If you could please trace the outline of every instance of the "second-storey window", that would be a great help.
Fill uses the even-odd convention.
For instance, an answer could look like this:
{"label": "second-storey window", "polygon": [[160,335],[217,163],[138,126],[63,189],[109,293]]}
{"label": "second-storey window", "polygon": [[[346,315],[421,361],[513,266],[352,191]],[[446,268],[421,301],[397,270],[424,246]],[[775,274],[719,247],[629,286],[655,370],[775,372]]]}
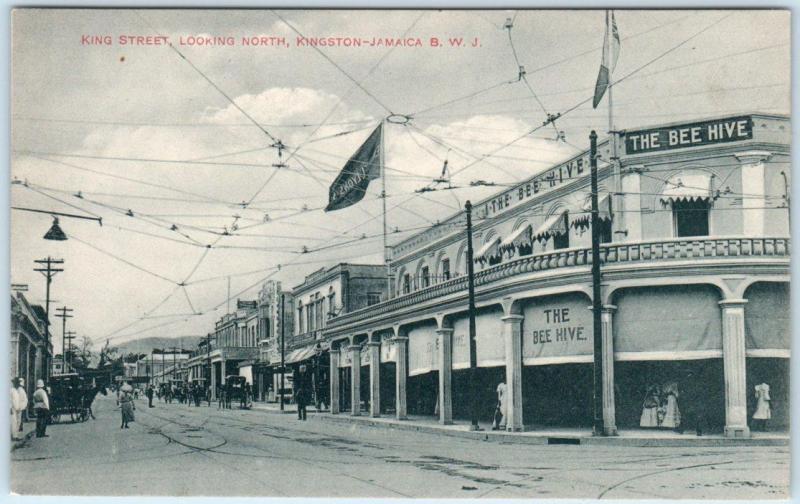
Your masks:
{"label": "second-storey window", "polygon": [[428,266],[424,266],[421,271],[421,288],[425,288],[430,286],[430,275],[429,268]]}
{"label": "second-storey window", "polygon": [[710,204],[707,199],[698,199],[694,200],[672,201],[672,207],[674,230],[674,237],[709,236],[709,216]]}
{"label": "second-storey window", "polygon": [[445,281],[450,279],[450,260],[446,258],[442,260],[441,267],[442,280]]}
{"label": "second-storey window", "polygon": [[411,292],[411,278],[410,274],[405,274],[403,277],[402,292],[403,294],[407,294]]}

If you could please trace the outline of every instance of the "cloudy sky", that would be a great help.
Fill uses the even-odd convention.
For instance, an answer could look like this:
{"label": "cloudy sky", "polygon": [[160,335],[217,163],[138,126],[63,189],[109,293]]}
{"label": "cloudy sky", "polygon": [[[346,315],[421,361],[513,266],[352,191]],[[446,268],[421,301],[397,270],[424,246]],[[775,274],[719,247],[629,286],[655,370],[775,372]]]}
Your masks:
{"label": "cloudy sky", "polygon": [[[504,184],[523,179],[587,147],[589,130],[607,131],[607,100],[594,111],[589,100],[599,68],[604,26],[604,11],[80,11],[16,10],[13,17],[12,128],[12,205],[103,217],[103,223],[62,218],[68,242],[42,241],[52,219],[46,215],[13,211],[11,229],[11,281],[30,285],[29,300],[44,302],[44,279],[33,270],[35,260],[49,255],[66,260],[52,287],[53,307],[70,306],[76,311],[69,328],[102,344],[150,336],[206,335],[226,309],[228,277],[233,298],[252,298],[266,277],[294,286],[313,270],[340,262],[381,262],[382,256],[380,183],[374,181],[362,204],[324,214],[329,185],[348,157],[386,116],[410,116],[410,122],[386,127],[386,176],[388,219],[393,243],[494,192],[493,188],[469,186],[475,179]],[[619,129],[746,111],[790,113],[789,13],[785,11],[681,11],[616,11],[622,49],[614,76],[614,115]],[[296,43],[299,36],[363,39],[362,47],[302,47]],[[439,176],[447,159],[455,190],[416,193]],[[120,44],[122,36],[168,36],[175,46]],[[371,39],[419,39],[423,47],[369,46]],[[552,126],[525,135],[546,120],[545,112],[566,114],[555,123],[566,139],[559,142]],[[283,37],[285,44],[246,48],[243,37]],[[233,38],[233,45],[187,45],[205,38]],[[281,168],[275,138],[287,146]],[[111,44],[89,44],[86,39],[111,39]],[[56,351],[60,351],[60,326],[54,330]],[[449,39],[463,38],[464,47],[451,47]],[[525,69],[527,82],[519,80],[518,61]],[[430,38],[438,38],[444,45],[431,48]]]}

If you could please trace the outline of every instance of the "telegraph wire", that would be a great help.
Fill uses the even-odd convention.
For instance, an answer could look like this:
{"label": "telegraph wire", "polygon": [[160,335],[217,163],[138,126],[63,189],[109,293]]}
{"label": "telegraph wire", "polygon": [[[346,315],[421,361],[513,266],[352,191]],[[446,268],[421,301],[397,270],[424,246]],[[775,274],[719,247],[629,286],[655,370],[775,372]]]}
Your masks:
{"label": "telegraph wire", "polygon": [[142,180],[104,172],[76,165],[63,161],[35,155],[29,155],[33,158],[67,167],[81,171],[84,171],[111,178],[122,180],[169,191],[189,196],[193,196],[199,198],[203,201],[212,202],[228,205],[235,204],[208,196],[183,190],[165,185]]}
{"label": "telegraph wire", "polygon": [[[546,117],[550,117],[550,115],[540,98],[538,97],[529,81],[528,81],[524,67],[520,62],[513,40],[512,31],[517,14],[520,11],[517,11],[512,19],[509,19],[505,26],[507,30],[509,44],[512,50],[512,53],[519,72],[519,80],[523,81],[533,97],[536,101]],[[555,124],[555,121],[551,121],[551,124],[556,133],[557,137],[559,136],[559,131]]]}
{"label": "telegraph wire", "polygon": [[[376,103],[382,107],[387,112],[391,115],[393,114],[392,110],[367,89],[357,80],[348,73],[332,59],[315,45],[310,46],[337,69]],[[275,10],[271,9],[270,12],[281,20],[284,24],[301,37],[306,38],[302,33]]]}
{"label": "telegraph wire", "polygon": [[135,264],[127,260],[107,251],[93,245],[71,234],[68,237],[105,255],[121,262],[142,272],[167,282],[178,285],[179,282]]}
{"label": "telegraph wire", "polygon": [[[350,96],[354,88],[350,88],[344,97],[340,97],[324,118],[308,136],[303,142],[292,150],[287,158],[287,162],[295,157],[300,149],[312,141],[314,136],[327,122],[333,115],[345,98]],[[362,80],[365,80],[374,73],[381,64],[394,50],[396,46],[394,46],[387,51],[383,55],[369,70]],[[426,12],[423,11],[411,24],[402,35],[404,38],[422,18]],[[263,188],[250,197],[249,203],[256,199]],[[361,89],[365,90],[364,86],[356,81],[352,82]],[[285,24],[297,32],[287,21],[281,18]],[[314,47],[321,55],[326,56],[318,48]],[[280,18],[280,16],[273,9],[272,13]]]}
{"label": "telegraph wire", "polygon": [[[243,109],[223,90],[201,70],[169,41],[168,46],[182,59],[216,90],[245,117],[267,136],[273,143],[280,143],[280,141]],[[145,19],[137,10],[132,11],[146,24],[155,32],[158,33],[154,26]]]}

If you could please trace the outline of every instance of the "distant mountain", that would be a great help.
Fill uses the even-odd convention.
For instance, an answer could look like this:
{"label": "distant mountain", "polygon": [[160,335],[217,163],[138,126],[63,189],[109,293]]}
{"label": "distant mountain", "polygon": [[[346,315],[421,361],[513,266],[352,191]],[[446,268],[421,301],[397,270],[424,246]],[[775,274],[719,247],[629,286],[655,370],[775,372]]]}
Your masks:
{"label": "distant mountain", "polygon": [[151,351],[156,348],[167,349],[173,347],[182,348],[188,350],[196,350],[198,343],[204,338],[200,337],[180,337],[176,338],[162,337],[149,337],[146,338],[122,342],[115,345],[118,349],[118,355],[124,355],[130,353],[150,354]]}

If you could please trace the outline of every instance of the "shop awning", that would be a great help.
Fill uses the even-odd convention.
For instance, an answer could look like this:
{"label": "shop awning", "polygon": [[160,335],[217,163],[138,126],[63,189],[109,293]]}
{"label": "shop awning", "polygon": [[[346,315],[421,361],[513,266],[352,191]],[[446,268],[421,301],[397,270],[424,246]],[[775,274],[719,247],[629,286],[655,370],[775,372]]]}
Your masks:
{"label": "shop awning", "polygon": [[291,364],[303,361],[310,358],[314,356],[316,352],[316,344],[308,346],[293,350],[285,355],[285,359],[284,360],[286,364]]}
{"label": "shop awning", "polygon": [[566,220],[565,216],[566,210],[549,217],[533,234],[533,239],[540,241],[545,241],[555,235],[560,235],[567,232]]}
{"label": "shop awning", "polygon": [[[581,216],[574,219],[571,223],[571,227],[578,229],[588,229],[591,225],[591,211],[592,207],[591,202],[591,198],[582,208],[582,212]],[[599,197],[598,202],[598,218],[604,220],[612,220],[611,194],[607,193]]]}
{"label": "shop awning", "polygon": [[481,247],[474,256],[474,261],[483,261],[487,260],[490,255],[494,254],[502,239],[499,236],[492,239]]}
{"label": "shop awning", "polygon": [[500,243],[500,250],[504,251],[518,247],[521,245],[530,245],[532,242],[532,227],[529,223],[525,225],[521,226]]}
{"label": "shop awning", "polygon": [[667,187],[663,192],[660,198],[664,204],[681,201],[708,200],[711,196],[711,177],[706,174],[683,174],[671,178],[667,183]]}

